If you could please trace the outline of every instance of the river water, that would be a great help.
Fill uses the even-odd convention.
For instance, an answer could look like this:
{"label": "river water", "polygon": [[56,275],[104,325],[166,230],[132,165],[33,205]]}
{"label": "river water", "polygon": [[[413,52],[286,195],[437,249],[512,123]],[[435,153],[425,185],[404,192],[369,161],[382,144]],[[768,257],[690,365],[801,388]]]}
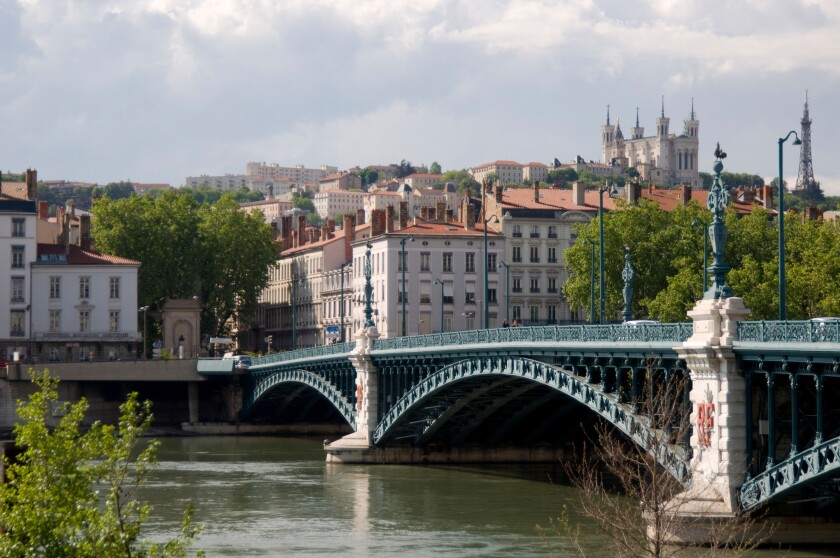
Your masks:
{"label": "river water", "polygon": [[[574,488],[564,485],[557,468],[542,465],[478,467],[386,466],[327,465],[320,440],[271,437],[190,437],[164,438],[158,455],[160,463],[143,495],[155,507],[148,527],[160,536],[175,533],[187,502],[195,504],[195,521],[204,527],[196,546],[204,549],[209,557],[238,556],[279,557],[386,557],[413,558],[436,556],[516,558],[571,555],[567,539],[553,535],[544,540],[535,526],[548,526],[550,518],[558,516],[566,503],[570,508],[576,499]],[[597,543],[598,539],[593,528],[583,528],[582,538]],[[822,552],[785,554],[794,557],[835,555]],[[762,558],[782,555],[773,551],[763,551],[755,555]]]}

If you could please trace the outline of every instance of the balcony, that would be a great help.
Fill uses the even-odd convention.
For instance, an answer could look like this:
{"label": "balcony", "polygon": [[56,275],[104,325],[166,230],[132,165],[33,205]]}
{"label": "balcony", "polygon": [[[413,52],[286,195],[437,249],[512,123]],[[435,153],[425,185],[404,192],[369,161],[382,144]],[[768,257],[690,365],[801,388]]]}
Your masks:
{"label": "balcony", "polygon": [[522,237],[522,233],[520,232],[515,231],[510,235],[514,238],[520,238]]}
{"label": "balcony", "polygon": [[517,263],[521,263],[523,258],[514,256],[512,259],[512,262]]}
{"label": "balcony", "polygon": [[548,288],[547,291],[547,293],[551,294],[555,294],[558,292],[557,288]]}
{"label": "balcony", "polygon": [[530,233],[530,238],[535,239],[539,239],[540,237],[540,233],[538,232],[534,232]]}
{"label": "balcony", "polygon": [[541,292],[540,291],[539,287],[531,287],[529,292],[533,294],[537,294]]}
{"label": "balcony", "polygon": [[547,262],[550,263],[558,263],[558,261],[556,257],[554,258],[548,258]]}
{"label": "balcony", "polygon": [[558,238],[558,234],[549,232],[547,236],[550,239],[556,239]]}
{"label": "balcony", "polygon": [[420,303],[423,304],[423,303],[427,304],[431,303],[431,299],[430,295],[421,295],[420,298]]}
{"label": "balcony", "polygon": [[39,341],[135,341],[143,339],[141,332],[40,332],[34,334],[34,338]]}
{"label": "balcony", "polygon": [[540,258],[538,257],[533,257],[530,259],[530,263],[538,263],[540,262]]}
{"label": "balcony", "polygon": [[512,293],[522,293],[522,288],[520,287],[513,287],[511,290]]}

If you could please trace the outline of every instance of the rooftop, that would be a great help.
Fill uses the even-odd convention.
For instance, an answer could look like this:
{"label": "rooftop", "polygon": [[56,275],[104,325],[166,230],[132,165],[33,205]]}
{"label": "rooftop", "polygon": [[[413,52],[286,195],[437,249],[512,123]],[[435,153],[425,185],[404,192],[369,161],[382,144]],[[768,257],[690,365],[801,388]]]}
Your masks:
{"label": "rooftop", "polygon": [[69,245],[69,253],[66,253],[64,244],[52,244],[38,243],[37,248],[37,264],[94,265],[141,265],[141,262],[122,257],[99,253],[91,250],[87,250],[75,245]]}

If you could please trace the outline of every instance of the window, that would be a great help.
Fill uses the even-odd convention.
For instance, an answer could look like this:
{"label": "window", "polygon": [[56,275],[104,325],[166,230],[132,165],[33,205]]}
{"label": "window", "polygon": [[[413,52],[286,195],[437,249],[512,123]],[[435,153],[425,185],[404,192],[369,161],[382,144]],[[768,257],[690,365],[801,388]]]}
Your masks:
{"label": "window", "polygon": [[407,264],[407,257],[408,253],[406,252],[400,252],[400,255],[398,261],[398,271],[402,271],[404,270],[408,271]]}
{"label": "window", "polygon": [[495,288],[488,288],[488,302],[491,303],[496,303],[497,301],[497,289]]}
{"label": "window", "polygon": [[530,235],[531,238],[539,238],[540,236],[540,231],[538,226],[534,225],[535,226],[531,226],[531,230]]}
{"label": "window", "polygon": [[12,237],[19,238],[25,237],[25,218],[12,218]]}
{"label": "window", "polygon": [[475,294],[475,283],[471,283],[467,282],[469,283],[465,283],[465,303],[469,304],[474,303],[476,299]]}
{"label": "window", "polygon": [[539,278],[535,277],[532,277],[531,279],[530,277],[530,292],[533,293],[540,293]]}
{"label": "window", "polygon": [[513,225],[512,232],[512,236],[518,238],[522,236],[521,227],[521,225]]}
{"label": "window", "polygon": [[465,317],[465,329],[468,330],[474,330],[475,328],[475,317],[474,313],[468,313]]}
{"label": "window", "polygon": [[422,252],[420,255],[420,271],[430,271],[430,252]]}
{"label": "window", "polygon": [[12,310],[10,313],[10,336],[15,337],[25,337],[25,310]]}
{"label": "window", "polygon": [[557,323],[557,311],[556,313],[557,307],[554,305],[547,305],[547,319],[549,323]]}
{"label": "window", "polygon": [[553,277],[549,277],[548,280],[548,293],[556,293],[557,291],[557,278]]}
{"label": "window", "polygon": [[530,249],[530,262],[534,263],[538,263],[540,261],[539,256],[539,247],[537,246],[531,246]]}
{"label": "window", "polygon": [[51,276],[49,279],[50,288],[49,299],[61,299],[61,276]]}
{"label": "window", "polygon": [[521,306],[517,305],[513,305],[515,306],[512,306],[512,319],[514,320],[521,321]]}
{"label": "window", "polygon": [[445,312],[443,321],[444,331],[452,331],[452,314],[450,313],[446,313]]}
{"label": "window", "polygon": [[79,282],[79,297],[82,299],[86,299],[90,297],[90,277],[80,277]]}
{"label": "window", "polygon": [[110,289],[110,299],[120,299],[120,277],[109,277]]}
{"label": "window", "polygon": [[16,276],[11,278],[11,303],[21,303],[25,302],[25,297],[24,293],[25,287],[25,277]]}
{"label": "window", "polygon": [[535,305],[531,305],[530,308],[530,322],[535,323],[539,321],[539,307]]}
{"label": "window", "polygon": [[515,247],[512,247],[512,261],[515,262],[521,262],[522,260],[521,251],[521,247],[517,246],[513,246]]}
{"label": "window", "polygon": [[109,313],[109,332],[119,332],[119,325],[120,311],[116,310],[111,310]]}
{"label": "window", "polygon": [[548,250],[548,262],[551,263],[557,263],[556,248],[554,247],[549,247]]}
{"label": "window", "polygon": [[452,272],[452,253],[442,253],[442,270],[445,272]]}
{"label": "window", "polygon": [[553,239],[559,238],[558,237],[557,230],[557,226],[548,226],[548,238]]}
{"label": "window", "polygon": [[495,253],[489,253],[487,257],[488,257],[488,271],[492,271],[497,269],[497,254]]}
{"label": "window", "polygon": [[84,333],[90,331],[90,310],[79,310],[79,332]]}
{"label": "window", "polygon": [[521,293],[522,291],[522,281],[521,277],[514,277],[512,280],[512,292],[517,293]]}
{"label": "window", "polygon": [[49,310],[49,332],[54,333],[60,331],[61,327],[61,310]]}
{"label": "window", "polygon": [[466,256],[465,272],[470,273],[475,273],[475,252],[468,252],[464,255]]}
{"label": "window", "polygon": [[21,269],[25,267],[25,246],[12,246],[12,260],[11,267],[14,268]]}

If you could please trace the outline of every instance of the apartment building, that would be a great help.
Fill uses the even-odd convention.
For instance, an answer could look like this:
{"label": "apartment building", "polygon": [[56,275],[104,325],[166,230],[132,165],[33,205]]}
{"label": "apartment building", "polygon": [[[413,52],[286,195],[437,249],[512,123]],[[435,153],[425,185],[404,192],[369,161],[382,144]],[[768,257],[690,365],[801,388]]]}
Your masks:
{"label": "apartment building", "polygon": [[415,189],[420,188],[428,188],[440,184],[444,182],[442,174],[414,173],[401,179],[408,185]]}
{"label": "apartment building", "polygon": [[352,172],[345,172],[341,173],[336,173],[328,175],[318,181],[320,193],[330,190],[352,190],[350,189],[360,190],[362,185],[361,182],[361,178]]}
{"label": "apartment building", "polygon": [[499,160],[470,168],[469,171],[478,183],[485,183],[491,176],[495,176],[497,182],[504,185],[511,184],[521,184],[523,181],[523,165],[514,161]]}
{"label": "apartment building", "polygon": [[314,195],[313,202],[315,209],[319,216],[325,219],[332,218],[340,214],[348,214],[355,215],[358,210],[364,209],[368,194],[363,192],[329,189],[331,190],[321,191]]}
{"label": "apartment building", "polygon": [[274,180],[282,178],[285,178],[296,184],[316,183],[328,175],[338,173],[338,167],[327,165],[322,165],[318,168],[308,168],[300,164],[290,167],[282,166],[276,163],[254,162],[250,162],[246,164],[245,175],[255,177]]}

